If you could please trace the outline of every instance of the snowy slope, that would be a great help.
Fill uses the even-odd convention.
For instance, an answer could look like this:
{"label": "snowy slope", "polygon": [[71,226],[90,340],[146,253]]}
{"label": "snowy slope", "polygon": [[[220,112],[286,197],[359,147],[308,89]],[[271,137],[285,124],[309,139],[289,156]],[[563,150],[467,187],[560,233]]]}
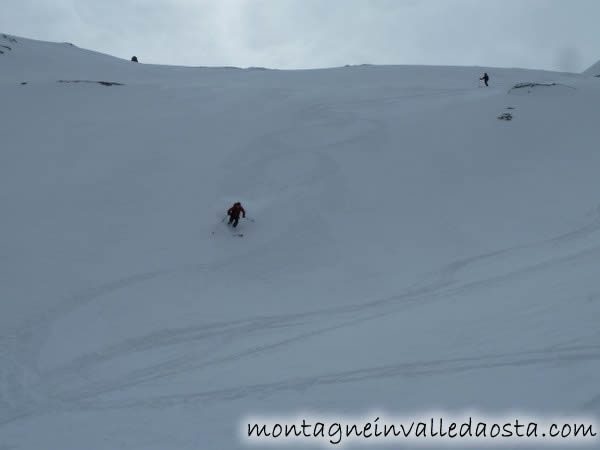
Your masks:
{"label": "snowy slope", "polygon": [[[3,218],[0,233],[0,449],[244,449],[236,431],[245,414],[294,414],[305,410],[360,415],[376,408],[404,415],[434,407],[449,410],[476,408],[489,413],[520,410],[543,414],[600,414],[600,331],[600,214],[597,106],[600,100],[600,85],[590,77],[530,70],[457,67],[363,66],[301,71],[165,67],[136,64],[74,47],[0,36],[0,44],[12,47],[0,55],[0,206]],[[221,221],[227,208],[239,199],[253,220],[240,222],[244,238],[234,237]],[[490,88],[482,88],[478,79],[484,69],[491,75]],[[510,89],[522,81],[556,85]],[[108,81],[122,84],[61,83],[57,81]],[[504,111],[513,114],[511,122],[496,119]]]}
{"label": "snowy slope", "polygon": [[600,76],[600,61],[598,61],[598,62],[591,66],[583,72],[585,74],[595,76]]}

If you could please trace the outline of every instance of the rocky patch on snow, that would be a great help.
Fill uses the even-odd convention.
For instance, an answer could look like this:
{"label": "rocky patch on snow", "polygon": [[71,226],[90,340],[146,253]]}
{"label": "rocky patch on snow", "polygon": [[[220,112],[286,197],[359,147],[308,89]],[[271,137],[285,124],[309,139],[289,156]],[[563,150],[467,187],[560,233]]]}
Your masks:
{"label": "rocky patch on snow", "polygon": [[81,80],[58,80],[59,83],[92,83],[99,84],[105,86],[122,86],[125,84],[117,82],[101,81]]}
{"label": "rocky patch on snow", "polygon": [[557,84],[558,83],[550,82],[545,83],[537,82],[521,82],[523,83],[518,83],[514,85],[512,89],[529,88],[533,88],[537,86],[556,86]]}
{"label": "rocky patch on snow", "polygon": [[6,40],[12,43],[17,43],[17,40],[13,37],[9,35],[5,34],[1,34],[0,36],[5,40]]}
{"label": "rocky patch on snow", "polygon": [[[16,39],[8,35],[4,34],[3,34],[1,35],[0,36],[1,38],[8,43],[16,43],[17,41]],[[12,46],[7,45],[3,44],[0,44],[0,54],[4,54],[8,51],[12,51]]]}
{"label": "rocky patch on snow", "polygon": [[526,93],[528,94],[534,92],[536,90],[551,88],[555,89],[558,91],[575,90],[575,88],[567,85],[554,82],[521,82],[515,84],[508,92],[509,94],[516,93]]}

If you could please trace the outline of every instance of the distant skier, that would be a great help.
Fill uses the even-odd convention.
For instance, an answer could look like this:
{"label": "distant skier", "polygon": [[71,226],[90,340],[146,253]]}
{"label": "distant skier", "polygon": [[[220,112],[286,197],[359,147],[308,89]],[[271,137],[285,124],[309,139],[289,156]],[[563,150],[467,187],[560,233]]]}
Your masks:
{"label": "distant skier", "polygon": [[488,87],[489,76],[488,75],[486,71],[483,76],[483,77],[480,78],[480,80],[483,80],[486,87]]}
{"label": "distant skier", "polygon": [[245,211],[240,202],[236,202],[227,212],[228,217],[229,215],[229,220],[228,224],[232,225],[234,228],[238,225],[240,213],[242,213],[242,217],[245,219],[246,215]]}

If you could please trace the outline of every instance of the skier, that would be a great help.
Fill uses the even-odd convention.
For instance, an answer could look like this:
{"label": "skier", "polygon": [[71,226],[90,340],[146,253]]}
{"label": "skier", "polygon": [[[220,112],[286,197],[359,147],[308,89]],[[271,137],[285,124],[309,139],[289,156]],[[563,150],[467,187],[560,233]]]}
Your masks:
{"label": "skier", "polygon": [[488,87],[489,76],[488,75],[486,71],[483,76],[483,77],[480,78],[480,80],[483,80],[485,84],[486,87]]}
{"label": "skier", "polygon": [[236,202],[227,212],[227,214],[230,218],[228,224],[232,225],[234,228],[238,225],[240,213],[241,212],[244,219],[246,215],[245,211],[240,202]]}

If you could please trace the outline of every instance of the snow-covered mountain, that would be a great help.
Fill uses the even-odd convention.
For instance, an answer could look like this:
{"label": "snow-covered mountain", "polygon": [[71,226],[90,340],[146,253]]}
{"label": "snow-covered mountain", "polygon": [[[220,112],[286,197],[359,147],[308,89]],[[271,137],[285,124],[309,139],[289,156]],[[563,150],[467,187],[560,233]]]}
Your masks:
{"label": "snow-covered mountain", "polygon": [[591,66],[587,69],[584,72],[584,74],[595,76],[597,77],[600,76],[600,61],[598,61],[598,62]]}
{"label": "snow-covered mountain", "polygon": [[[584,75],[525,70],[470,67],[363,66],[301,71],[167,67],[138,64],[74,47],[0,35],[0,211],[0,449],[244,449],[237,431],[247,414],[294,414],[306,411],[362,416],[375,408],[404,416],[432,408],[455,412],[475,408],[489,414],[517,410],[536,414],[593,416],[600,413],[600,277],[600,164],[598,114],[600,82]],[[236,237],[223,222],[226,209],[239,200],[248,211]],[[491,87],[483,87],[479,78],[487,70]]]}

